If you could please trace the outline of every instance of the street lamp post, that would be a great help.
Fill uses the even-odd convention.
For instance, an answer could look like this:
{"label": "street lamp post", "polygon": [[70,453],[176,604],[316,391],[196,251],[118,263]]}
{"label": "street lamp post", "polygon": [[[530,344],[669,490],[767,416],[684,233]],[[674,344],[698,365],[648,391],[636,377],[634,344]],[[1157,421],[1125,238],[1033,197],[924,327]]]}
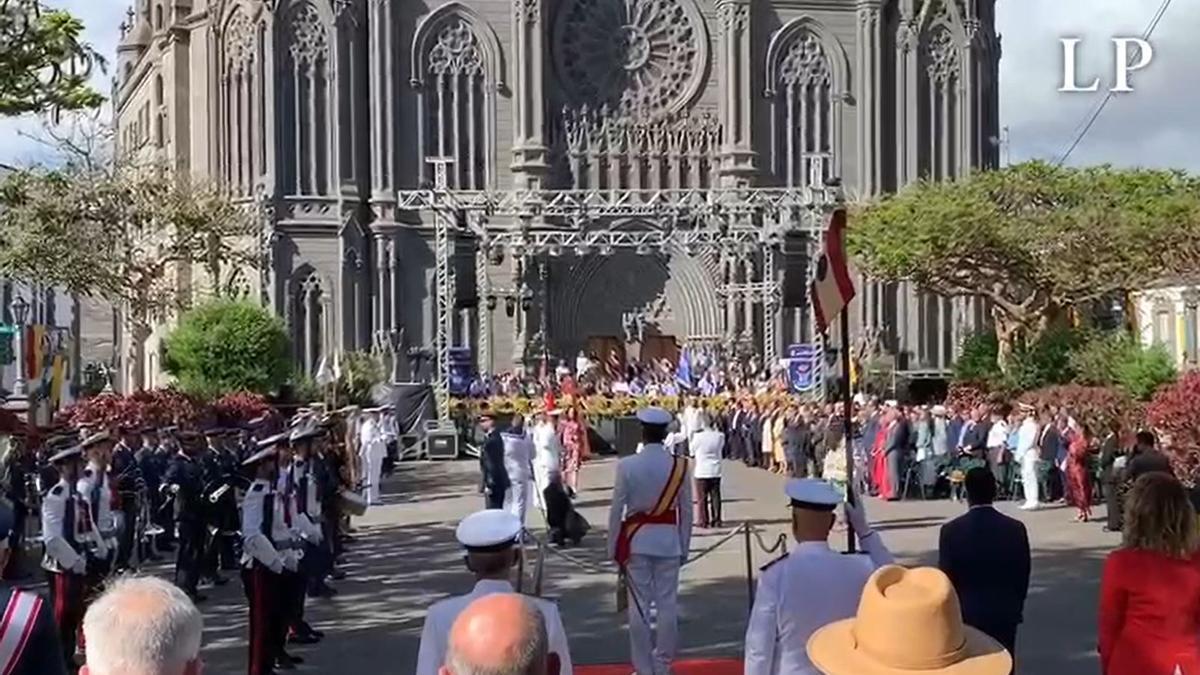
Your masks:
{"label": "street lamp post", "polygon": [[10,305],[15,330],[14,345],[16,373],[11,396],[9,398],[9,402],[23,402],[27,397],[27,386],[24,353],[25,349],[24,340],[24,328],[30,306],[28,302],[18,294]]}

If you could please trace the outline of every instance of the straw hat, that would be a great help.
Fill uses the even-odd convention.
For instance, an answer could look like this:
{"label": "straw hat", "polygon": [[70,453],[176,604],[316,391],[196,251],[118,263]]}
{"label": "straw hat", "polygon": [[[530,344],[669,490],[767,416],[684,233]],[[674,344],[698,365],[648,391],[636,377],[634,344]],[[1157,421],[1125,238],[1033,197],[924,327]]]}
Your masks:
{"label": "straw hat", "polygon": [[980,631],[963,624],[958,598],[947,576],[936,568],[908,569],[894,565],[881,568],[872,575],[863,591],[856,617],[825,626],[812,635],[807,646],[808,656],[817,668],[828,675],[1008,675],[1012,668],[1012,658],[1000,644]]}

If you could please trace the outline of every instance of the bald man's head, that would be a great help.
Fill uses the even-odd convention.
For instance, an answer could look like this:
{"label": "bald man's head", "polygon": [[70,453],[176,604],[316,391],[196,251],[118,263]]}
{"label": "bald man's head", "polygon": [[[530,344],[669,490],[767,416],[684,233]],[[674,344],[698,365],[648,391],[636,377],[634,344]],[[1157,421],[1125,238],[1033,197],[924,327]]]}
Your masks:
{"label": "bald man's head", "polygon": [[450,632],[446,664],[442,670],[442,675],[547,675],[547,631],[541,611],[526,597],[516,594],[492,594],[474,601],[458,616]]}
{"label": "bald man's head", "polygon": [[203,626],[201,614],[187,596],[173,584],[154,577],[128,577],[117,580],[91,604],[84,618],[83,627],[86,640],[86,666],[80,675],[194,675],[201,670],[199,655]]}

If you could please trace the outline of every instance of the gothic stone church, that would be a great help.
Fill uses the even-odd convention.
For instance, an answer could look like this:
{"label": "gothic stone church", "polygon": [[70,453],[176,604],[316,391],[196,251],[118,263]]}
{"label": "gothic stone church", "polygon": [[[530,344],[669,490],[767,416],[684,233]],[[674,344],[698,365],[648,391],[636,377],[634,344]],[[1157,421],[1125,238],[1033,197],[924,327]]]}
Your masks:
{"label": "gothic stone church", "polygon": [[[123,26],[117,62],[116,105],[120,145],[222,183],[262,219],[267,271],[240,282],[271,305],[290,325],[298,364],[310,371],[335,351],[369,349],[387,332],[403,329],[406,349],[431,349],[436,331],[434,215],[397,207],[397,192],[433,185],[432,157],[447,157],[446,187],[456,191],[709,189],[733,186],[802,187],[836,178],[855,198],[890,191],[922,177],[947,178],[997,164],[999,39],[994,30],[995,0],[181,0],[138,0]],[[807,308],[782,306],[761,288],[778,282],[786,260],[755,247],[698,252],[685,247],[486,251],[464,236],[452,242],[454,279],[452,344],[470,349],[479,367],[495,372],[533,364],[544,355],[571,357],[580,349],[622,348],[630,322],[638,324],[643,351],[666,356],[685,344],[734,345],[772,357],[789,344],[813,340]],[[874,335],[902,372],[918,375],[945,372],[961,340],[984,316],[974,302],[928,296],[904,285],[865,284],[852,309],[854,330]],[[669,224],[597,214],[547,226],[636,233]],[[487,226],[512,229],[515,219],[496,215]]]}

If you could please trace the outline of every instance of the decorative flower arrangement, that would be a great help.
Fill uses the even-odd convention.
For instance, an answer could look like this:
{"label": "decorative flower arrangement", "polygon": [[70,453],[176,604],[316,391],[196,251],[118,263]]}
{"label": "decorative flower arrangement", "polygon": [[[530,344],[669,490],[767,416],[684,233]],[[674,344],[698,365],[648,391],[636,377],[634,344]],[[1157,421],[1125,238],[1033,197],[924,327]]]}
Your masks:
{"label": "decorative flower arrangement", "polygon": [[[602,394],[595,394],[588,396],[564,395],[557,400],[556,407],[561,410],[576,408],[591,420],[611,419],[636,415],[637,410],[649,406],[661,407],[673,412],[680,412],[687,403],[687,397],[658,395],[641,395],[637,396]],[[486,399],[458,398],[451,401],[451,411],[455,416],[474,417],[485,409],[500,415],[522,414],[529,415],[544,409],[544,403],[541,397],[533,398],[522,396],[494,396]],[[802,401],[800,397],[780,393],[748,394],[737,396],[731,393],[722,393],[711,397],[698,397],[700,409],[711,411],[724,411],[739,399],[753,399],[760,408],[772,408],[781,405],[789,405]]]}

